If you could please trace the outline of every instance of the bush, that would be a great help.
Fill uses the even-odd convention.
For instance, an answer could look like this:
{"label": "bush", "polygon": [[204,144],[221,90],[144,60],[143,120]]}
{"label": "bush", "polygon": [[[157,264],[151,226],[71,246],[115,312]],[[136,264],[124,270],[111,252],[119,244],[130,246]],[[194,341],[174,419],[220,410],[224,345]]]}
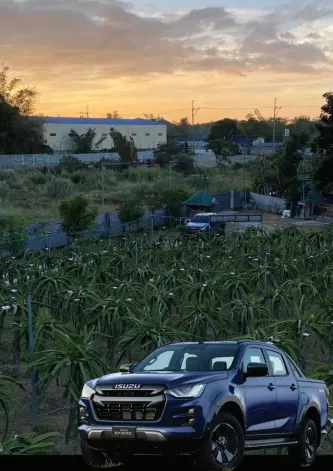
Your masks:
{"label": "bush", "polygon": [[71,234],[83,231],[90,227],[94,222],[97,215],[97,210],[95,209],[89,208],[89,202],[83,196],[79,195],[60,202],[59,211],[61,216],[63,220],[63,229],[67,232]]}
{"label": "bush", "polygon": [[40,173],[35,173],[37,174],[32,174],[30,178],[31,182],[35,184],[36,185],[41,185],[46,184],[47,180],[46,176]]}
{"label": "bush", "polygon": [[26,244],[28,237],[25,227],[25,221],[21,218],[16,217],[12,216],[4,217],[0,222],[0,226],[2,230],[0,236],[0,250],[4,250],[8,251],[12,255],[18,255],[24,252]]}
{"label": "bush", "polygon": [[122,203],[117,210],[118,215],[119,219],[122,223],[126,223],[135,221],[142,218],[144,214],[144,209],[138,202],[134,201],[128,201]]}
{"label": "bush", "polygon": [[46,185],[46,196],[47,196],[51,198],[62,198],[70,195],[70,194],[73,190],[72,183],[71,181],[65,178],[51,177],[48,181]]}
{"label": "bush", "polygon": [[182,210],[181,203],[187,199],[191,195],[183,188],[176,188],[168,190],[162,190],[160,197],[161,202],[165,209],[168,215],[174,217],[178,217],[182,215]]}
{"label": "bush", "polygon": [[60,160],[57,168],[64,169],[70,173],[81,169],[86,167],[86,164],[76,157],[70,155],[68,156],[63,156]]}
{"label": "bush", "polygon": [[0,181],[0,199],[3,200],[7,199],[9,192],[10,187],[9,187],[8,183],[4,181]]}
{"label": "bush", "polygon": [[86,179],[85,175],[81,174],[83,173],[75,172],[77,173],[73,173],[70,177],[70,180],[75,184],[84,183]]}

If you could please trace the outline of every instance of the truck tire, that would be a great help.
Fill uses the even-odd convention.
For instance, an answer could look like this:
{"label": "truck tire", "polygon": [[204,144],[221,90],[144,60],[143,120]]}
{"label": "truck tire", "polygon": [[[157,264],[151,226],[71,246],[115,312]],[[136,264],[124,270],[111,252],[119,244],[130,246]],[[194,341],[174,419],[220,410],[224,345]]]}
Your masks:
{"label": "truck tire", "polygon": [[299,467],[308,467],[312,465],[315,460],[319,443],[317,426],[314,421],[309,418],[305,418],[301,425],[300,431],[298,439],[298,444],[294,446],[288,447],[288,454],[294,466]]}
{"label": "truck tire", "polygon": [[209,435],[200,451],[194,457],[194,462],[201,471],[218,471],[235,468],[240,465],[244,455],[244,447],[245,443],[244,436],[244,432],[238,420],[231,414],[227,412],[220,412],[216,418],[212,422]]}
{"label": "truck tire", "polygon": [[88,446],[86,442],[82,439],[81,440],[81,450],[84,461],[88,466],[100,468],[98,467],[105,467],[105,465],[107,465],[111,463],[101,450],[96,450]]}

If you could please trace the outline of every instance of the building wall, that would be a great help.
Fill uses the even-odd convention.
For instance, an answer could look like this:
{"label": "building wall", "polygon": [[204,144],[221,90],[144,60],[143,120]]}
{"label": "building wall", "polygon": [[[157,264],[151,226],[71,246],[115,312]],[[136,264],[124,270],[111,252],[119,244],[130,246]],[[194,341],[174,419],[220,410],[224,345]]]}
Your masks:
{"label": "building wall", "polygon": [[117,131],[129,138],[132,137],[135,145],[138,149],[151,149],[156,148],[158,144],[167,142],[167,130],[166,125],[162,124],[144,125],[125,125],[117,124],[113,125],[107,124],[88,124],[84,123],[80,124],[54,123],[44,122],[44,134],[48,145],[55,151],[69,151],[71,148],[71,143],[68,134],[72,128],[79,134],[83,134],[90,128],[96,129],[96,134],[95,143],[101,138],[106,137],[99,147],[101,149],[105,148],[109,149],[113,147],[113,141],[109,134],[111,126]]}

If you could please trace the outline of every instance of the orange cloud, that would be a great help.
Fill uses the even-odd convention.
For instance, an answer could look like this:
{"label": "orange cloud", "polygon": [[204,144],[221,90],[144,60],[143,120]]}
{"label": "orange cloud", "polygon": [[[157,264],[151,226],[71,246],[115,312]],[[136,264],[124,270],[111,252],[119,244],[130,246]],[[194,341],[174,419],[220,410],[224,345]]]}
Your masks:
{"label": "orange cloud", "polygon": [[[84,105],[88,104],[93,115],[104,115],[107,111],[118,109],[123,116],[136,116],[146,112],[171,112],[166,118],[175,119],[187,113],[174,111],[180,108],[188,108],[191,99],[195,98],[203,104],[198,120],[215,119],[222,115],[243,116],[252,107],[267,106],[274,96],[300,104],[305,92],[303,85],[308,84],[311,100],[320,106],[320,97],[329,87],[329,77],[333,69],[331,43],[333,37],[328,24],[325,40],[315,30],[320,21],[328,22],[333,10],[316,6],[317,2],[302,8],[286,5],[275,12],[264,12],[255,20],[248,20],[235,10],[229,11],[222,7],[208,7],[181,14],[147,17],[137,14],[131,4],[119,0],[58,0],[54,5],[48,0],[27,0],[19,2],[12,0],[3,0],[0,6],[0,55],[17,76],[23,75],[29,85],[36,85],[40,93],[39,110],[45,114],[78,115]],[[226,110],[209,110],[215,102]],[[296,112],[296,108],[288,108],[288,113]],[[278,77],[285,82],[279,85]],[[291,20],[294,27],[287,26]]]}

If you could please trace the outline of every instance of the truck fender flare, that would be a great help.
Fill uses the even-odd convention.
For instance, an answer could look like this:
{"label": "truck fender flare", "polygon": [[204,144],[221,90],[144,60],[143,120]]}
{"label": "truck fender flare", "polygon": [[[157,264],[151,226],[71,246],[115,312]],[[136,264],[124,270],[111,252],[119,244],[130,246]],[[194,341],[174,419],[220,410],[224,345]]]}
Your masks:
{"label": "truck fender flare", "polygon": [[298,426],[300,426],[310,408],[315,408],[318,413],[319,417],[321,417],[321,414],[317,404],[314,402],[309,402],[306,404],[304,404],[300,411],[299,415]]}
{"label": "truck fender flare", "polygon": [[218,414],[224,405],[228,403],[232,403],[238,406],[241,411],[243,418],[243,422],[246,427],[246,416],[244,410],[244,406],[239,398],[233,395],[226,396],[225,394],[221,393],[215,400],[212,405],[209,411],[206,422],[205,430],[204,434],[208,433],[210,429],[210,425],[213,420]]}

